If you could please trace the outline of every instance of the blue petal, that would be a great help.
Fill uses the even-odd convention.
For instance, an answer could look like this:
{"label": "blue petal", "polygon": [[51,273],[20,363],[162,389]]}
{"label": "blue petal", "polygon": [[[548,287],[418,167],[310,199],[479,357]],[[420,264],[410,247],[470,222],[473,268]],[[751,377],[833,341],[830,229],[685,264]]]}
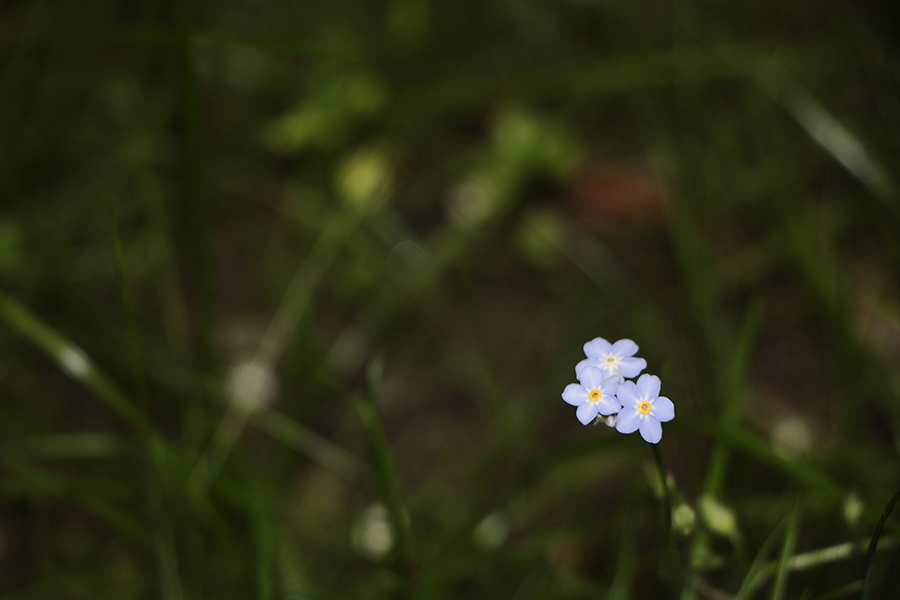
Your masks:
{"label": "blue petal", "polygon": [[595,403],[587,403],[578,407],[576,414],[579,421],[584,425],[590,424],[596,417],[598,413],[598,409]]}
{"label": "blue petal", "polygon": [[661,383],[659,378],[653,375],[645,374],[637,380],[637,387],[643,397],[649,400],[655,399],[659,394]]}
{"label": "blue petal", "polygon": [[635,407],[640,400],[637,388],[634,382],[626,381],[618,387],[616,394],[618,401],[625,407]]}
{"label": "blue petal", "polygon": [[652,404],[652,408],[651,415],[655,418],[662,422],[666,422],[672,420],[674,417],[674,405],[669,398],[660,396]]}
{"label": "blue petal", "polygon": [[579,380],[584,387],[588,390],[601,389],[602,384],[606,378],[604,374],[600,369],[590,366],[584,369],[583,369]]}
{"label": "blue petal", "polygon": [[598,408],[599,413],[605,416],[618,413],[622,408],[622,406],[614,396],[608,396],[604,393],[603,397],[597,402],[595,404]]}
{"label": "blue petal", "polygon": [[615,396],[620,385],[622,384],[623,380],[620,376],[614,375],[603,380],[600,388],[604,396]]}
{"label": "blue petal", "polygon": [[646,359],[630,357],[621,359],[618,362],[618,372],[624,377],[629,378],[638,377],[636,376],[647,367]]}
{"label": "blue petal", "polygon": [[616,369],[609,367],[604,363],[603,363],[598,359],[593,359],[598,364],[594,365],[601,370],[604,374],[604,379],[610,377],[619,375]]}
{"label": "blue petal", "polygon": [[611,346],[609,342],[603,338],[598,337],[584,344],[583,348],[586,356],[590,358],[597,358],[609,354],[611,350]]}
{"label": "blue petal", "polygon": [[662,434],[662,429],[659,421],[649,416],[640,422],[640,432],[643,439],[649,443],[655,444],[660,441]]}
{"label": "blue petal", "polygon": [[590,366],[598,366],[596,359],[587,358],[583,360],[576,364],[575,368],[576,378],[581,379],[581,375],[583,370]]}
{"label": "blue petal", "polygon": [[617,418],[616,429],[621,433],[627,434],[632,433],[639,428],[641,421],[640,414],[636,408],[630,407],[626,407],[620,411]]}
{"label": "blue petal", "polygon": [[576,384],[567,385],[562,394],[562,399],[567,403],[573,406],[580,406],[588,401],[588,393],[583,386]]}
{"label": "blue petal", "polygon": [[638,351],[638,347],[635,342],[629,339],[623,339],[614,343],[611,348],[612,353],[617,355],[622,358],[634,356],[634,354]]}

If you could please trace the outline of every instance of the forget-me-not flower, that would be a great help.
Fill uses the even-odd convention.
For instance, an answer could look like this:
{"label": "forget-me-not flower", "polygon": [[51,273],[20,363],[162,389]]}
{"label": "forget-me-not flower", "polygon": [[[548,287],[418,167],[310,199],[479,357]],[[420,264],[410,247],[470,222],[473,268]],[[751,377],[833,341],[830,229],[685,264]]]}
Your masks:
{"label": "forget-me-not flower", "polygon": [[577,407],[576,416],[583,425],[589,425],[598,415],[609,415],[617,413],[622,407],[616,397],[617,388],[622,380],[618,375],[607,377],[602,370],[594,367],[588,367],[583,369],[579,377],[579,383],[567,385],[562,394],[562,398],[566,403]]}
{"label": "forget-me-not flower", "polygon": [[615,375],[619,375],[624,378],[634,378],[648,365],[644,359],[633,357],[638,350],[637,344],[629,339],[623,339],[611,344],[605,339],[598,337],[584,344],[584,351],[587,358],[578,363],[575,368],[576,374],[580,378],[583,370],[589,367],[594,367],[603,371],[607,377]]}
{"label": "forget-me-not flower", "polygon": [[660,379],[653,375],[645,374],[640,376],[636,384],[631,381],[625,381],[617,388],[616,397],[622,408],[618,413],[616,428],[619,432],[627,434],[639,430],[644,440],[655,445],[660,441],[662,434],[661,422],[666,422],[674,419],[674,405],[668,398],[659,396],[660,386]]}

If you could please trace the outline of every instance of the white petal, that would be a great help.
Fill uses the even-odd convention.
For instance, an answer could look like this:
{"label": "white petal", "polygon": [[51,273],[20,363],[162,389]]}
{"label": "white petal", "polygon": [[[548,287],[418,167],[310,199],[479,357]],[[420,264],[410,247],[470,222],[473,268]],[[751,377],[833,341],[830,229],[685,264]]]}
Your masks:
{"label": "white petal", "polygon": [[619,412],[617,417],[616,428],[620,433],[629,434],[637,430],[641,422],[640,414],[636,408],[626,408]]}
{"label": "white petal", "polygon": [[640,391],[641,396],[649,400],[655,399],[659,394],[661,383],[659,378],[653,375],[645,374],[637,380],[637,387]]}
{"label": "white petal", "polygon": [[599,412],[595,403],[587,403],[577,407],[576,415],[579,421],[584,425],[590,424],[596,417]]}
{"label": "white petal", "polygon": [[630,378],[636,377],[647,367],[646,359],[630,357],[621,359],[618,362],[618,371],[623,377]]}
{"label": "white petal", "polygon": [[603,338],[598,337],[584,344],[583,348],[586,356],[590,358],[596,358],[607,355],[611,350],[611,346],[609,342]]}
{"label": "white petal", "polygon": [[567,385],[562,394],[562,399],[567,403],[573,406],[580,406],[588,401],[588,392],[583,386],[576,384]]}
{"label": "white petal", "polygon": [[636,385],[630,381],[626,381],[618,387],[616,394],[618,401],[625,407],[632,407],[636,406],[640,399]]}
{"label": "white petal", "polygon": [[638,351],[638,347],[635,342],[629,339],[623,339],[614,343],[611,348],[612,352],[621,357],[631,357]]}
{"label": "white petal", "polygon": [[644,418],[640,424],[640,433],[644,440],[650,443],[655,444],[660,441],[662,434],[662,429],[660,423],[656,419],[649,417]]}
{"label": "white petal", "polygon": [[666,397],[659,396],[652,404],[651,415],[655,418],[662,422],[666,422],[672,420],[674,417],[674,404]]}

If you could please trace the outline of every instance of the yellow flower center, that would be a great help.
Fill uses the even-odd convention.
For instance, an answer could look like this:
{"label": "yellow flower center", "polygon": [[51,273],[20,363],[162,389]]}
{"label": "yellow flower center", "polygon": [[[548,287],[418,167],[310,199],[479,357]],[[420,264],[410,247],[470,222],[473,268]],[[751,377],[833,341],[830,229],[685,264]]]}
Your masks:
{"label": "yellow flower center", "polygon": [[650,413],[652,406],[650,402],[646,400],[642,400],[637,406],[640,413],[645,415]]}
{"label": "yellow flower center", "polygon": [[592,402],[596,402],[600,400],[602,396],[602,394],[601,390],[595,389],[594,389],[590,391],[589,396],[589,401]]}
{"label": "yellow flower center", "polygon": [[609,367],[614,367],[617,363],[617,357],[614,355],[610,354],[606,356],[604,360],[605,364]]}

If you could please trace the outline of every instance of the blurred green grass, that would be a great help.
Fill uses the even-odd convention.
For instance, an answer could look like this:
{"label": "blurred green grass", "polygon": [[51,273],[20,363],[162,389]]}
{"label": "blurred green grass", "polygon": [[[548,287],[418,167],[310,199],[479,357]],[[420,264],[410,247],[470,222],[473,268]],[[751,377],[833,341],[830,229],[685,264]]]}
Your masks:
{"label": "blurred green grass", "polygon": [[[143,2],[4,2],[0,9],[0,598],[617,598],[850,597],[863,589],[865,549],[882,509],[900,486],[897,435],[900,416],[899,198],[895,176],[900,136],[897,10],[890,2],[765,2],[741,6],[694,2],[450,2],[438,0],[312,4]],[[639,438],[579,424],[560,398],[587,339],[632,337],[678,410],[660,442],[681,529],[667,546],[651,452]],[[896,525],[888,519],[870,575],[872,597],[898,594]]]}

